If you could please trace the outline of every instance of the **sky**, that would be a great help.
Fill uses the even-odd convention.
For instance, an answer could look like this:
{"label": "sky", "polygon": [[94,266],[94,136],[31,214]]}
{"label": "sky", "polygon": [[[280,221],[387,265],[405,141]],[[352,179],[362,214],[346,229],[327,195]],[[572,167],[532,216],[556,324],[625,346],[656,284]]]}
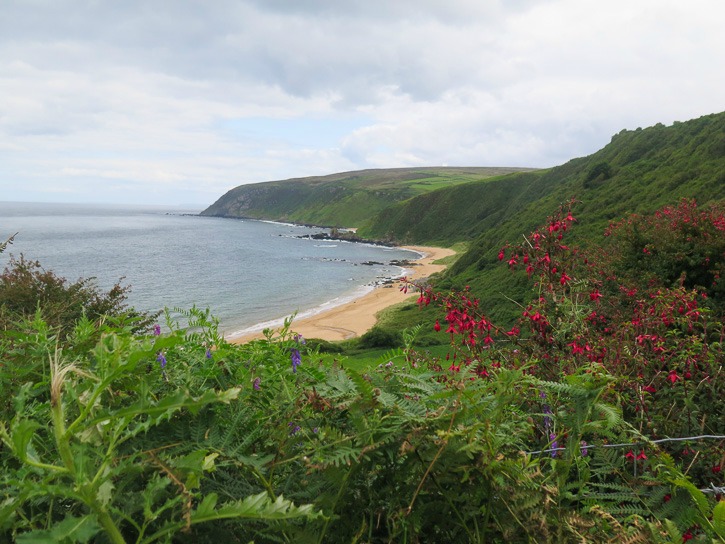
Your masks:
{"label": "sky", "polygon": [[270,0],[0,0],[0,201],[83,202],[207,206],[231,188],[243,184],[372,168],[428,166],[496,166],[549,167],[598,151],[620,130],[683,121],[725,110],[725,2],[717,0]]}

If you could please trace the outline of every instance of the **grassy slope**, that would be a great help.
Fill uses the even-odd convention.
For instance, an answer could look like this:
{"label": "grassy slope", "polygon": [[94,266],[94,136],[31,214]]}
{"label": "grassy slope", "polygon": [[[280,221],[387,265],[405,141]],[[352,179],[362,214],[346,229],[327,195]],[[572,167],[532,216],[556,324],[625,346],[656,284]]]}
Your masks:
{"label": "grassy slope", "polygon": [[349,172],[318,177],[311,177],[244,185],[232,189],[201,214],[230,217],[244,217],[343,227],[359,226],[372,216],[398,202],[435,190],[520,170],[516,168],[463,168],[429,167],[368,170]]}
{"label": "grassy slope", "polygon": [[643,130],[623,131],[613,137],[611,143],[593,155],[572,160],[561,166],[543,171],[513,174],[443,189],[413,198],[387,209],[373,218],[359,230],[362,235],[374,238],[393,235],[399,242],[448,244],[484,236],[485,240],[471,247],[471,254],[461,262],[470,264],[471,259],[475,259],[488,240],[512,239],[542,222],[562,201],[575,197],[582,201],[578,213],[586,219],[588,232],[600,231],[611,219],[633,212],[641,212],[654,209],[684,196],[697,198],[701,202],[722,198],[725,187],[725,113],[707,116],[668,127],[659,125]]}

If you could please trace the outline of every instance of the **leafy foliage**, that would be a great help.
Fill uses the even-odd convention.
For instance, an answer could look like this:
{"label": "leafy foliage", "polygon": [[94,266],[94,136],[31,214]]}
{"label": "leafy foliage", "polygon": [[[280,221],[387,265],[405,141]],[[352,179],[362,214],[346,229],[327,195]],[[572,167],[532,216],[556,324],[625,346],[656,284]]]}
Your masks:
{"label": "leafy foliage", "polygon": [[[721,340],[704,333],[722,326],[713,315],[692,303],[697,300],[685,287],[644,286],[657,296],[632,298],[607,284],[616,274],[597,275],[593,262],[564,243],[576,220],[567,206],[520,245],[505,247],[501,259],[533,281],[534,296],[515,329],[497,327],[469,292],[438,294],[425,285],[419,304],[443,309],[451,345],[448,362],[427,356],[415,348],[419,328],[401,333],[402,346],[386,353],[379,364],[363,370],[349,369],[339,354],[327,355],[292,331],[292,322],[245,345],[227,344],[208,310],[173,311],[191,328],[185,329],[167,315],[168,333],[135,334],[129,326],[80,319],[62,346],[38,313],[6,333],[5,351],[22,354],[34,372],[0,383],[11,399],[1,417],[0,536],[18,541],[211,542],[408,542],[612,542],[655,542],[692,537],[714,542],[721,538],[722,506],[699,488],[717,481],[722,467],[722,441],[689,443],[698,455],[683,455],[682,443],[654,445],[653,438],[696,430],[721,433],[722,379],[715,365],[722,360]],[[697,377],[684,378],[687,361],[697,360]],[[644,365],[657,353],[664,366]],[[701,398],[713,419],[702,418]],[[631,327],[637,315],[648,323]],[[670,367],[682,378],[668,379]],[[590,313],[606,317],[606,327]],[[720,216],[713,212],[702,228]],[[643,390],[654,383],[657,395]],[[650,335],[641,344],[636,333]]]}
{"label": "leafy foliage", "polygon": [[38,261],[31,261],[21,255],[19,259],[11,258],[8,266],[0,277],[0,327],[7,328],[14,322],[33,315],[40,309],[46,324],[63,336],[69,333],[77,321],[84,317],[92,321],[104,318],[114,318],[130,324],[138,331],[147,330],[154,321],[155,316],[138,312],[125,305],[129,288],[116,284],[107,292],[100,291],[92,279],[80,279],[73,283],[44,269]]}

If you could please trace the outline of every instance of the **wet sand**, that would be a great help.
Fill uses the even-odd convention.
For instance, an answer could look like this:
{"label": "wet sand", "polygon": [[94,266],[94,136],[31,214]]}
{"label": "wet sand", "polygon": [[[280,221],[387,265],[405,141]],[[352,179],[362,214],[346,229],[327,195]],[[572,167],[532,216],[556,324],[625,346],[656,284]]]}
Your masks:
{"label": "wet sand", "polygon": [[[360,336],[373,327],[377,320],[377,315],[381,310],[410,299],[417,299],[418,293],[414,290],[409,290],[407,295],[400,290],[400,281],[376,287],[373,291],[350,302],[312,316],[292,321],[291,330],[307,338],[318,338],[331,341],[338,341]],[[407,267],[407,279],[412,280],[420,280],[445,269],[445,265],[433,264],[436,260],[455,254],[453,250],[446,248],[415,246],[404,246],[404,249],[410,249],[420,253],[424,256]],[[250,340],[263,337],[261,331],[226,339],[233,343],[243,343]]]}

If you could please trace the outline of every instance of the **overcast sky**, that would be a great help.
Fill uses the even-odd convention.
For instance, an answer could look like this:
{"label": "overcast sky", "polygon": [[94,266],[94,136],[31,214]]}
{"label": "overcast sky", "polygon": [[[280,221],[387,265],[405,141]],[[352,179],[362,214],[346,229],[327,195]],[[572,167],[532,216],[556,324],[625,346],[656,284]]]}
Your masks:
{"label": "overcast sky", "polygon": [[139,203],[207,206],[235,185],[367,168],[441,165],[550,167],[601,149],[620,130],[682,121],[725,110],[725,3],[721,0],[471,0],[108,0],[0,0],[0,200]]}

